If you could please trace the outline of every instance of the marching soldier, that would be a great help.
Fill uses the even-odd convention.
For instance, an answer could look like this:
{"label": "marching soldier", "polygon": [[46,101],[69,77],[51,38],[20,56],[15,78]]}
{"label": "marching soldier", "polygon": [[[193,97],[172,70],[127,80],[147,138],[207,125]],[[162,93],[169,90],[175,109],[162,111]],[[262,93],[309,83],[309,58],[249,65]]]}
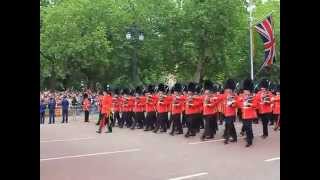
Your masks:
{"label": "marching soldier", "polygon": [[117,87],[114,91],[113,101],[112,106],[113,104],[112,108],[113,114],[114,116],[112,124],[112,127],[114,127],[114,126],[117,121],[119,126],[120,116],[120,99],[119,97],[120,93],[120,89],[118,88]]}
{"label": "marching soldier", "polygon": [[200,129],[204,129],[204,122],[202,114],[203,110],[203,103],[202,86],[199,84],[197,84],[196,89],[196,97],[200,100],[201,104],[199,104],[198,108],[198,112],[196,116],[197,117],[196,120],[197,118],[196,124],[197,128],[197,132],[200,132]]}
{"label": "marching soldier", "polygon": [[142,94],[142,90],[141,87],[137,86],[135,90],[136,95],[134,101],[134,109],[135,115],[134,119],[135,119],[131,128],[131,129],[135,129],[136,125],[138,125],[138,129],[142,129],[144,125],[143,122],[145,121],[144,110],[146,104],[145,103],[146,99],[145,98]]}
{"label": "marching soldier", "polygon": [[252,145],[253,135],[252,128],[252,124],[253,120],[257,118],[256,109],[258,104],[257,103],[257,99],[255,98],[254,97],[252,93],[253,89],[253,84],[251,80],[252,79],[246,79],[243,83],[243,96],[239,97],[237,101],[238,105],[242,110],[242,120],[244,129],[246,133],[246,139],[247,143],[246,147],[248,147]]}
{"label": "marching soldier", "polygon": [[83,110],[85,114],[85,121],[83,122],[89,122],[89,113],[91,104],[88,98],[88,94],[86,92],[83,96],[83,101],[82,105],[83,103],[82,107],[83,105]]}
{"label": "marching soldier", "polygon": [[99,131],[98,129],[97,133],[101,133],[103,128],[107,125],[108,125],[108,131],[105,132],[108,133],[112,133],[112,126],[110,121],[109,120],[111,112],[112,104],[112,99],[110,87],[111,86],[107,85],[103,93],[104,95],[102,99],[102,107],[101,111],[102,115],[102,118],[100,122]]}
{"label": "marching soldier", "polygon": [[97,102],[98,101],[99,114],[99,118],[97,123],[95,124],[98,125],[99,125],[102,117],[101,109],[102,111],[102,106],[103,92],[101,91],[100,90],[99,94]]}
{"label": "marching soldier", "polygon": [[156,105],[158,100],[156,95],[154,93],[154,89],[155,89],[153,85],[148,85],[147,92],[145,95],[146,97],[146,127],[144,131],[147,131],[154,130],[156,122],[157,117],[156,116]]}
{"label": "marching soldier", "polygon": [[[186,121],[185,106],[185,102],[184,100],[184,104],[182,114],[182,126],[183,128],[187,127],[186,125],[187,119]],[[182,98],[185,100],[186,100],[187,96],[187,86],[185,85],[183,85],[182,90]]]}
{"label": "marching soldier", "polygon": [[217,112],[218,98],[216,94],[213,94],[217,92],[216,86],[214,86],[212,82],[208,80],[209,81],[205,81],[204,88],[205,92],[204,93],[203,112],[204,122],[205,120],[205,126],[203,135],[201,136],[201,140],[210,139],[214,138],[215,133],[216,135],[217,127]]}
{"label": "marching soldier", "polygon": [[172,123],[172,129],[170,133],[170,135],[174,136],[175,131],[177,131],[177,134],[183,134],[183,130],[181,122],[181,114],[183,110],[184,102],[185,99],[180,95],[182,88],[181,84],[177,83],[176,83],[173,88],[173,92],[171,108],[171,118],[170,116]]}
{"label": "marching soldier", "polygon": [[156,107],[158,113],[157,116],[157,120],[156,127],[153,132],[156,133],[158,132],[159,128],[163,129],[159,132],[166,132],[167,128],[168,114],[168,104],[169,104],[167,96],[165,95],[166,87],[161,82],[158,86],[158,98],[157,96],[158,101]]}
{"label": "marching soldier", "polygon": [[225,88],[224,93],[221,97],[223,98],[224,102],[224,109],[225,129],[225,139],[224,143],[227,144],[228,144],[230,135],[232,138],[233,139],[229,142],[237,142],[237,136],[236,131],[234,125],[235,118],[236,112],[236,95],[234,94],[235,84],[234,80],[230,79],[228,79],[225,85],[224,90]]}
{"label": "marching soldier", "polygon": [[272,115],[271,101],[271,97],[272,97],[271,93],[267,91],[268,86],[268,82],[266,79],[262,79],[262,80],[260,83],[260,91],[257,93],[256,98],[258,99],[259,109],[259,114],[260,114],[263,126],[263,135],[261,136],[264,140],[267,136],[268,138],[268,124]]}
{"label": "marching soldier", "polygon": [[201,104],[202,103],[200,98],[198,98],[195,96],[196,86],[195,84],[191,82],[188,86],[188,96],[186,100],[185,108],[185,112],[187,117],[187,126],[188,130],[186,134],[185,135],[186,138],[190,136],[194,136],[196,135],[197,127],[197,115],[199,112],[199,107]]}
{"label": "marching soldier", "polygon": [[278,85],[277,86],[275,90],[275,96],[271,98],[273,99],[271,100],[273,104],[271,105],[273,105],[272,109],[273,107],[273,116],[274,120],[276,123],[274,129],[276,131],[277,131],[279,127],[280,129],[280,84]]}

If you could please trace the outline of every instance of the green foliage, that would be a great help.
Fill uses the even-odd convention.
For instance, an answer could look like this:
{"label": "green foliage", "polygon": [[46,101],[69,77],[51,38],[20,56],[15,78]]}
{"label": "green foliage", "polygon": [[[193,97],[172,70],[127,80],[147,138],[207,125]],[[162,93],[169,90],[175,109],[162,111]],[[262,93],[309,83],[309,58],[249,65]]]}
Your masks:
{"label": "green foliage", "polygon": [[[132,75],[133,51],[137,50],[139,76],[143,84],[152,83],[157,83],[164,80],[168,73],[175,75],[178,81],[183,82],[194,80],[199,75],[200,79],[210,79],[221,83],[228,77],[240,79],[250,76],[248,19],[243,0],[164,0],[160,1],[152,0],[55,0],[50,4],[48,0],[40,0],[41,13],[40,26],[41,56],[40,54],[41,67],[40,82],[42,88],[56,88],[60,86],[64,88],[78,87],[81,81],[86,82],[88,86],[95,87],[98,81],[102,86],[107,83],[117,86],[133,86]],[[259,1],[255,1],[257,8],[254,15],[258,19],[272,11],[276,29],[277,49],[277,62],[279,66],[280,54],[280,23],[279,18],[280,2],[270,0],[264,4]],[[124,37],[128,29],[133,24],[137,25],[139,29],[143,31],[145,37],[143,42],[131,43]],[[263,46],[259,36],[255,32],[255,71],[257,72],[263,61]],[[275,68],[270,72],[261,72],[258,77],[267,76],[275,80],[279,75],[279,68]]]}

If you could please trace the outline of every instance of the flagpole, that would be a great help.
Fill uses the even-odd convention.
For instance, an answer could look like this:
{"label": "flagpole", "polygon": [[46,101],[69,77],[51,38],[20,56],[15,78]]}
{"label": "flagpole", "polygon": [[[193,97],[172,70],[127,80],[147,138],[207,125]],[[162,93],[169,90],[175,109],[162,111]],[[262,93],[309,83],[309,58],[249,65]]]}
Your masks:
{"label": "flagpole", "polygon": [[[251,72],[251,80],[255,79],[254,78],[253,63],[253,39],[252,24],[253,20],[252,13],[253,9],[250,9],[249,12],[249,24],[250,40],[250,56]],[[252,7],[253,3],[252,4],[252,0],[250,0],[249,3],[249,7]]]}

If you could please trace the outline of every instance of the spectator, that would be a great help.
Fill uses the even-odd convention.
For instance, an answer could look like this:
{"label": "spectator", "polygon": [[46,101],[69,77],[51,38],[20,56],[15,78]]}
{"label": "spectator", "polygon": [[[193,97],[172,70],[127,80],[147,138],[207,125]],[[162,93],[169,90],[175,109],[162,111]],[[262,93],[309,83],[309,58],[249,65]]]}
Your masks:
{"label": "spectator", "polygon": [[52,97],[51,97],[48,104],[49,114],[49,124],[52,124],[50,123],[54,124],[55,122],[55,114],[56,102],[54,98]]}
{"label": "spectator", "polygon": [[62,109],[62,123],[66,122],[67,124],[68,122],[68,116],[69,102],[66,97],[67,96],[64,96],[62,102],[61,101]]}
{"label": "spectator", "polygon": [[45,115],[46,105],[43,98],[42,100],[41,98],[40,107],[40,124],[44,124],[45,120]]}

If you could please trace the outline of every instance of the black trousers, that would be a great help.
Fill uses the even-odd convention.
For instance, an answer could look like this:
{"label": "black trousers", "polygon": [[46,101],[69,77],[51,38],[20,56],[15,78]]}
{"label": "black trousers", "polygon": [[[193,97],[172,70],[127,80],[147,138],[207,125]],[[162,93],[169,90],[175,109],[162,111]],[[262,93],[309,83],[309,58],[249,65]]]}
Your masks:
{"label": "black trousers", "polygon": [[84,111],[85,115],[85,122],[89,122],[89,111]]}
{"label": "black trousers", "polygon": [[215,115],[204,115],[204,122],[205,120],[204,127],[204,132],[202,136],[203,137],[208,137],[206,136],[213,137],[216,132],[216,128],[217,124],[216,117]]}
{"label": "black trousers", "polygon": [[187,117],[185,113],[185,111],[183,111],[182,116],[182,125],[183,127],[187,127]]}
{"label": "black trousers", "polygon": [[204,129],[204,125],[205,127],[204,123],[204,119],[202,113],[200,113],[199,115],[198,113],[199,119],[199,124],[200,128],[199,126],[200,129]]}
{"label": "black trousers", "polygon": [[119,125],[120,115],[119,111],[115,111],[117,112],[114,112],[114,118],[113,127],[117,122]]}
{"label": "black trousers", "polygon": [[136,126],[137,124],[139,128],[143,128],[143,123],[145,120],[144,112],[136,112],[135,115],[134,121],[132,125],[133,130]]}
{"label": "black trousers", "polygon": [[172,117],[170,118],[172,122],[172,128],[171,133],[173,134],[175,131],[176,129],[179,133],[183,133],[183,130],[181,122],[181,115],[179,112],[178,114],[174,114],[170,116]]}
{"label": "black trousers", "polygon": [[119,122],[119,127],[122,128],[123,128],[124,124],[127,124],[129,116],[129,113],[127,112],[122,112],[122,116]]}
{"label": "black trousers", "polygon": [[149,130],[154,129],[156,125],[156,119],[157,121],[156,112],[154,111],[150,112],[147,112],[146,119],[146,129]]}
{"label": "black trousers", "polygon": [[102,114],[100,110],[98,120],[99,121],[95,124],[98,125],[99,125],[102,118]]}
{"label": "black trousers", "polygon": [[200,131],[201,123],[203,123],[202,120],[203,122],[202,115],[201,113],[197,113],[195,114],[194,123],[194,127],[197,133],[198,132]]}
{"label": "black trousers", "polygon": [[248,144],[252,144],[253,137],[252,124],[252,123],[254,119],[246,119],[248,120],[243,120],[243,126],[246,133],[246,140]]}
{"label": "black trousers", "polygon": [[41,112],[40,115],[40,124],[44,124],[45,120],[45,112]]}
{"label": "black trousers", "polygon": [[53,123],[54,125],[55,121],[55,110],[49,110],[49,124]]}
{"label": "black trousers", "polygon": [[187,127],[188,129],[186,134],[191,135],[189,134],[194,135],[195,135],[197,130],[197,121],[196,123],[197,118],[197,114],[188,114],[187,117]]}
{"label": "black trousers", "polygon": [[265,114],[261,114],[261,118],[263,127],[263,134],[264,136],[268,136],[268,124],[270,120],[272,114],[270,113],[263,113]]}
{"label": "black trousers", "polygon": [[68,109],[64,109],[66,110],[62,110],[62,123],[66,122],[67,124],[68,122]]}
{"label": "black trousers", "polygon": [[157,121],[155,131],[156,133],[159,129],[160,127],[165,133],[167,129],[168,113],[169,112],[164,112],[162,113],[158,113]]}
{"label": "black trousers", "polygon": [[230,137],[230,136],[234,139],[232,140],[237,140],[237,136],[234,124],[235,118],[235,116],[230,116],[232,117],[225,117],[225,123],[226,127],[225,132],[225,138],[228,142]]}

